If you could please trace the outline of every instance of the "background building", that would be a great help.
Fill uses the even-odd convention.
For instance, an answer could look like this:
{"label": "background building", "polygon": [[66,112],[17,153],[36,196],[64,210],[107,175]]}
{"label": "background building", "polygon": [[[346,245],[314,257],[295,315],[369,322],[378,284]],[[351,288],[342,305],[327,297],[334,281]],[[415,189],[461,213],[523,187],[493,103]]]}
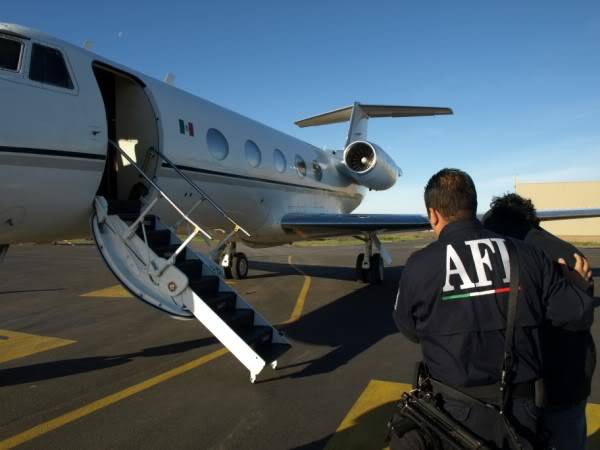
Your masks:
{"label": "background building", "polygon": [[[600,208],[600,181],[578,182],[556,182],[534,183],[524,183],[516,181],[515,186],[516,193],[532,200],[538,210],[549,209],[594,208]],[[562,220],[543,223],[543,227],[553,234],[561,236],[586,237],[600,237],[600,218],[587,218],[589,219]]]}

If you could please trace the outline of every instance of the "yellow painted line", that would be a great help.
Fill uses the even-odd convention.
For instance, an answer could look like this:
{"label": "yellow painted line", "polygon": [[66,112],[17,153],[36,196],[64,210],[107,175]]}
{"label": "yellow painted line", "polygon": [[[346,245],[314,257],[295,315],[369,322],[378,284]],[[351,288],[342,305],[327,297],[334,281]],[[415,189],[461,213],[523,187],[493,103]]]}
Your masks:
{"label": "yellow painted line", "polygon": [[77,420],[150,388],[154,386],[212,361],[228,353],[227,349],[223,348],[206,355],[132,386],[83,406],[60,416],[38,425],[23,432],[0,442],[0,450],[10,449],[41,436],[54,430]]}
{"label": "yellow painted line", "polygon": [[[401,383],[371,380],[340,424],[335,433],[327,443],[325,450],[381,450],[385,448],[384,440],[387,433],[387,422],[393,413],[394,407],[403,393],[411,390],[411,385]],[[587,426],[587,433],[588,437],[600,430],[600,404],[588,403],[586,408]]]}
{"label": "yellow painted line", "polygon": [[294,322],[298,320],[302,315],[307,296],[311,285],[311,277],[307,275],[301,270],[293,264],[292,260],[292,256],[288,256],[288,263],[295,270],[299,273],[304,276],[304,282],[300,292],[298,296],[293,310],[288,320],[287,320],[281,324],[289,324]]}
{"label": "yellow painted line", "polygon": [[42,336],[5,330],[0,330],[0,363],[23,357],[75,343],[76,341],[52,337]]}
{"label": "yellow painted line", "polygon": [[81,295],[81,297],[91,297],[114,298],[132,298],[132,295],[121,285],[117,285],[106,288],[86,293]]}
{"label": "yellow painted line", "polygon": [[587,431],[588,438],[600,430],[600,404],[588,403],[586,407]]}
{"label": "yellow painted line", "polygon": [[325,450],[381,450],[387,447],[384,442],[387,433],[387,422],[393,413],[394,407],[403,393],[411,390],[411,385],[407,384],[375,380],[371,380],[367,386],[338,427],[335,433],[326,445]]}

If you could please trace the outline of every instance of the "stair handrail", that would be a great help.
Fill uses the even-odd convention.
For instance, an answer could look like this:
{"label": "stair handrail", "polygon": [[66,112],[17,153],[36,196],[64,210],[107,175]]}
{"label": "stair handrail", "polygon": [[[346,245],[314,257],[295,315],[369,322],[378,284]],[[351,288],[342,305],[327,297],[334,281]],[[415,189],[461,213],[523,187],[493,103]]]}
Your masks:
{"label": "stair handrail", "polygon": [[211,198],[206,193],[206,192],[199,187],[188,177],[165,155],[161,152],[152,147],[149,150],[155,153],[167,163],[170,167],[174,169],[179,176],[183,179],[198,193],[203,197],[201,198],[208,201],[214,209],[215,209],[227,220],[234,225],[235,230],[243,232],[246,236],[251,237],[250,233],[247,231],[232,218]]}
{"label": "stair handrail", "polygon": [[[163,198],[189,223],[194,227],[194,232],[184,242],[174,254],[178,254],[195,236],[199,231],[208,239],[212,240],[213,238],[204,230],[183,212],[169,196],[149,177],[146,174],[126,152],[117,143],[110,139],[108,139],[109,144],[111,144],[140,174],[156,191]],[[133,223],[130,229],[135,230],[137,226],[144,218],[152,208],[158,199],[156,197],[142,213],[138,219]]]}

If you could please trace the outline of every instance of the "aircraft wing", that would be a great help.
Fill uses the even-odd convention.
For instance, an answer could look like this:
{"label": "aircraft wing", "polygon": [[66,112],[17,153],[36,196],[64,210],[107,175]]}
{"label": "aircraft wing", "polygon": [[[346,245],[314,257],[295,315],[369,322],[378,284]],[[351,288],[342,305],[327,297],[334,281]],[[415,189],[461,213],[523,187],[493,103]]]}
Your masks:
{"label": "aircraft wing", "polygon": [[536,213],[537,217],[542,221],[560,220],[571,219],[589,218],[600,217],[600,208],[591,208],[587,209],[572,209],[550,210],[538,210]]}
{"label": "aircraft wing", "polygon": [[[411,214],[314,214],[292,213],[284,216],[281,221],[281,226],[286,230],[300,234],[313,235],[326,235],[330,236],[366,232],[377,232],[382,233],[389,232],[430,230],[430,225],[427,216]],[[537,210],[537,216],[542,221],[600,217],[600,208],[583,209]]]}
{"label": "aircraft wing", "polygon": [[350,234],[360,232],[371,232],[417,231],[431,229],[427,217],[421,215],[403,214],[309,214],[293,213],[283,216],[281,224],[284,229],[301,234]]}

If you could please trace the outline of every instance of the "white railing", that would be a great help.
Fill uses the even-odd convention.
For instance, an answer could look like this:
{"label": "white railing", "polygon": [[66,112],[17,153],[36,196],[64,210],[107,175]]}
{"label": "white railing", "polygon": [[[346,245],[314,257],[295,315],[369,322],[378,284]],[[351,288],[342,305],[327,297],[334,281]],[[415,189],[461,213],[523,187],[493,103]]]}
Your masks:
{"label": "white railing", "polygon": [[[170,257],[167,262],[163,270],[170,265],[174,264],[177,257],[192,241],[199,233],[205,241],[213,240],[212,236],[196,223],[190,216],[194,209],[205,200],[206,200],[229,221],[234,225],[234,229],[231,234],[231,236],[240,230],[248,236],[251,235],[239,225],[231,218],[202,190],[179,170],[174,164],[163,155],[155,150],[151,149],[177,171],[180,176],[195,190],[202,196],[200,200],[193,205],[187,213],[182,210],[137,164],[117,143],[109,139],[108,142],[129,162],[155,191],[154,198],[148,203],[144,207],[139,216],[129,227],[124,238],[128,239],[135,234],[139,225],[141,224],[143,237],[146,247],[149,247],[144,224],[144,220],[161,198],[167,201],[176,212],[181,216],[181,220],[177,222],[177,226],[185,222],[192,226],[193,230]],[[148,264],[149,254],[146,259]]]}
{"label": "white railing", "polygon": [[197,203],[193,205],[189,213],[205,200],[227,220],[234,225],[234,230],[243,232],[246,236],[250,237],[250,233],[249,233],[229,216],[219,205],[215,202],[199,187],[188,177],[167,157],[162,153],[153,148],[148,149],[153,152],[166,162],[168,166],[175,170],[178,175],[187,182],[189,186],[193,188],[202,197]]}

